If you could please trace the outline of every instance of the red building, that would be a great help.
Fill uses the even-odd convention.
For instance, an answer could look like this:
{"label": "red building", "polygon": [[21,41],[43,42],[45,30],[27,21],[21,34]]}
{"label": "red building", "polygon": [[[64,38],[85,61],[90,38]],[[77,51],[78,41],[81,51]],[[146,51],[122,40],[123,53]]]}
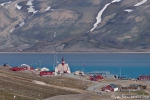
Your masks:
{"label": "red building", "polygon": [[[14,67],[9,70],[15,71],[19,71],[28,70],[28,68],[26,67],[20,67],[16,66],[18,67]],[[29,70],[34,70],[34,68],[30,68]]]}
{"label": "red building", "polygon": [[13,71],[18,71],[29,70],[33,70],[35,69],[29,66],[30,65],[23,64],[20,66],[16,66],[9,69]]}
{"label": "red building", "polygon": [[90,80],[94,81],[98,81],[104,79],[101,75],[90,75]]}
{"label": "red building", "polygon": [[102,92],[103,91],[109,92],[118,91],[118,87],[114,84],[108,84],[108,85],[102,88]]}
{"label": "red building", "polygon": [[150,75],[142,75],[138,77],[138,80],[146,80],[144,81],[149,80],[150,80]]}
{"label": "red building", "polygon": [[54,72],[52,71],[41,71],[40,74],[40,76],[49,76],[54,75]]}

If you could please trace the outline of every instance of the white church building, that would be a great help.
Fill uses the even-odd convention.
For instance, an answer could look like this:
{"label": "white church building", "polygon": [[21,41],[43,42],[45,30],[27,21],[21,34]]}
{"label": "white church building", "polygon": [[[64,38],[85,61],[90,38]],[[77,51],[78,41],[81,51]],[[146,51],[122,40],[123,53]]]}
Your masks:
{"label": "white church building", "polygon": [[63,57],[62,59],[62,63],[61,64],[57,64],[59,65],[55,67],[55,75],[57,75],[65,73],[70,74],[71,73],[70,68],[67,62],[66,64]]}

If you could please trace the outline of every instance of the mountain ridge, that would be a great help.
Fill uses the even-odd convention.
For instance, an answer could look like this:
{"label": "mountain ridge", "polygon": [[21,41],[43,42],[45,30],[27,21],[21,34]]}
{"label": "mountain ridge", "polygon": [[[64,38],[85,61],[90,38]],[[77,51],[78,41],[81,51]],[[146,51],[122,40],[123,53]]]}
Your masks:
{"label": "mountain ridge", "polygon": [[[0,52],[53,52],[54,50],[54,45],[56,46],[56,50],[62,52],[127,52],[125,51],[132,52],[149,52],[150,35],[150,31],[148,27],[149,25],[148,21],[150,21],[149,15],[150,15],[149,11],[149,7],[150,2],[146,0],[136,0],[132,1],[128,0],[111,0],[113,1],[107,0],[75,0],[77,1],[69,0],[53,0],[49,1],[43,0],[36,0],[38,1],[31,0],[27,1],[23,0],[15,0],[11,2],[4,5],[0,7],[1,15],[0,13],[1,22],[3,21],[0,26],[1,35],[0,40],[1,45]],[[101,12],[101,21],[97,25],[97,27],[90,31],[97,20],[96,19],[97,15]],[[54,35],[55,31],[57,33],[55,38]],[[8,2],[7,0],[4,2]]]}

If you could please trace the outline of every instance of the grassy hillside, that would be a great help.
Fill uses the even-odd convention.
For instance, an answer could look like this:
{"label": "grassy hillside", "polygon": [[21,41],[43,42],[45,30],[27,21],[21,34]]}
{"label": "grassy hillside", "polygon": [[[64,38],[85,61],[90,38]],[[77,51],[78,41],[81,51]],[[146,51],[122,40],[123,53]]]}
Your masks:
{"label": "grassy hillside", "polygon": [[[10,70],[6,68],[0,67],[0,99],[10,100],[14,98],[16,95],[15,100],[33,100],[42,99],[58,95],[79,94],[78,93],[80,92],[73,90],[75,91],[69,90],[71,91],[61,88],[64,87],[78,89],[84,90],[86,88],[92,83],[88,82],[82,82],[76,79],[68,78],[61,76],[43,77],[41,77],[37,75],[32,72],[16,72],[10,71]],[[46,84],[49,84],[50,86],[43,85],[39,84],[35,84],[34,81],[43,82]]]}

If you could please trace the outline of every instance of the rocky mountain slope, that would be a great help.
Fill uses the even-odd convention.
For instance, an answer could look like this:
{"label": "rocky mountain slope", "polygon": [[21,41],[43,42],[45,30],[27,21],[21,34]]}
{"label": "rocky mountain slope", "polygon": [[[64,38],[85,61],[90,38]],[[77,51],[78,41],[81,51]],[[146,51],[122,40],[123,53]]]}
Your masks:
{"label": "rocky mountain slope", "polygon": [[64,52],[111,52],[133,52],[149,52],[150,44],[150,31],[149,27],[150,15],[150,0],[28,0],[14,0],[10,1],[6,0],[1,0],[0,11],[0,52],[16,52],[20,51],[25,52],[54,52],[54,45],[57,51]]}

